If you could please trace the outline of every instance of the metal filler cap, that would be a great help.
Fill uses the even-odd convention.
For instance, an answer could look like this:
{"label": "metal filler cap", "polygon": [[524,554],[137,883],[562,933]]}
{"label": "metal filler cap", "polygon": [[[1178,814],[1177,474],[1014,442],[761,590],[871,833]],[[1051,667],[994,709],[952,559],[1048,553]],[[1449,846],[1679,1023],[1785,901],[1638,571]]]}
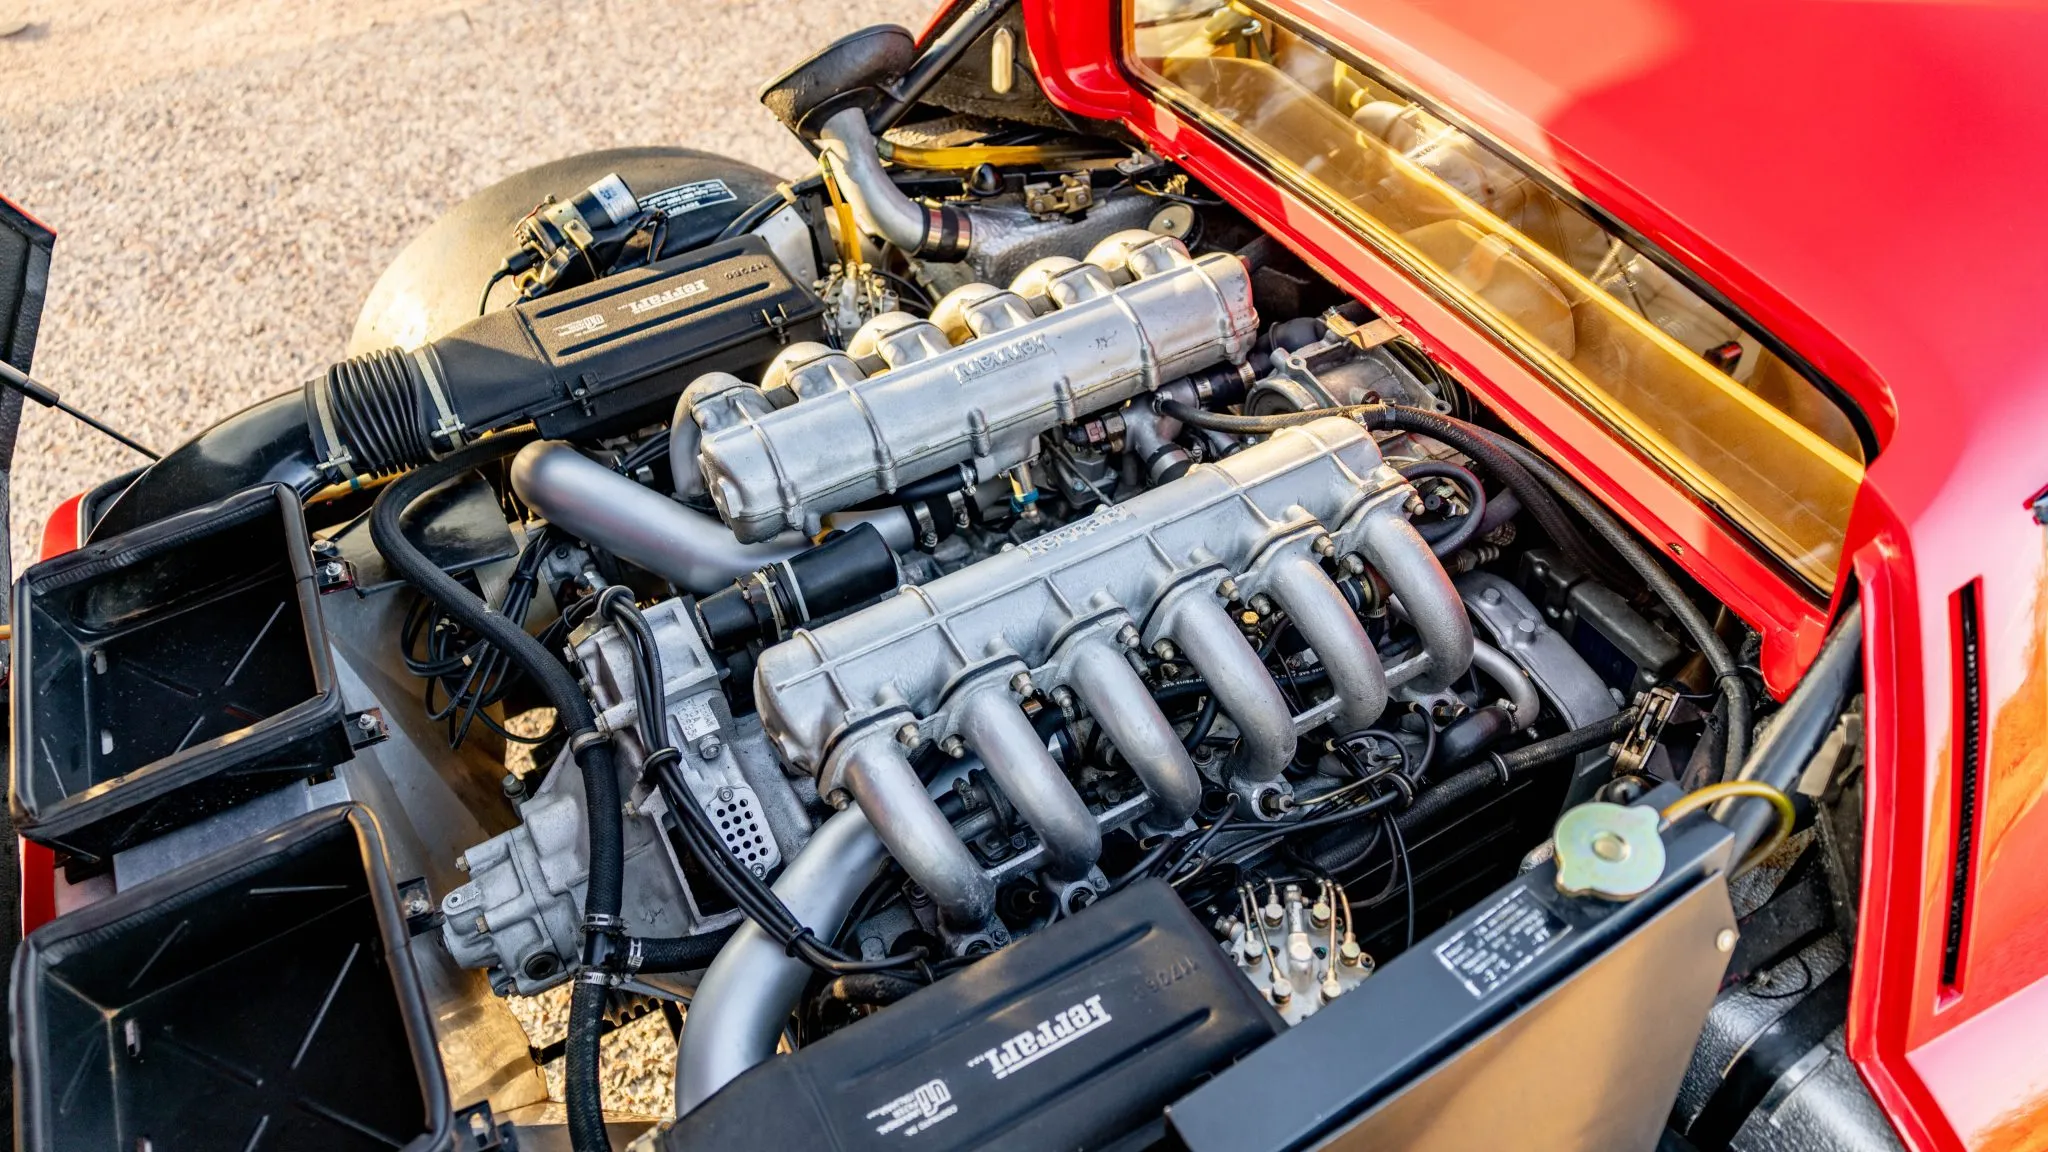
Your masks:
{"label": "metal filler cap", "polygon": [[1612,900],[1628,900],[1648,890],[1661,876],[1667,859],[1660,833],[1661,817],[1655,808],[1592,802],[1573,807],[1563,814],[1554,829],[1557,888],[1568,896],[1594,896]]}

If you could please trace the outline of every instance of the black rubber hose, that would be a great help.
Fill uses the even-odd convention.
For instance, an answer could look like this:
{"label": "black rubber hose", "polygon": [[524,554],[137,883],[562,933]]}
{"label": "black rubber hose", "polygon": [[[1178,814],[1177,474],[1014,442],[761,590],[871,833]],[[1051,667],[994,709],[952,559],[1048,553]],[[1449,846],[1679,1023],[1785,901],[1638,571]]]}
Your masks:
{"label": "black rubber hose", "polygon": [[[1635,723],[1636,712],[1626,711],[1571,731],[1492,756],[1418,793],[1410,806],[1396,815],[1395,822],[1402,831],[1413,831],[1493,785],[1505,785],[1534,768],[1601,747],[1625,735]],[[1383,832],[1376,823],[1354,827],[1320,838],[1308,854],[1314,865],[1334,875],[1357,865]]]}
{"label": "black rubber hose", "polygon": [[1430,546],[1433,554],[1440,558],[1452,555],[1476,537],[1483,522],[1487,505],[1486,496],[1478,479],[1469,470],[1445,461],[1428,460],[1402,466],[1399,470],[1403,476],[1411,481],[1428,478],[1449,480],[1465,493],[1469,509],[1464,515],[1441,523],[1432,523],[1418,529]]}
{"label": "black rubber hose", "polygon": [[[1848,605],[1825,641],[1824,646],[1736,778],[1761,782],[1789,795],[1835,724],[1860,671],[1862,626],[1860,602]],[[1737,798],[1721,802],[1713,813],[1734,833],[1733,859],[1741,860],[1764,836],[1777,816],[1770,802],[1754,798]]]}
{"label": "black rubber hose", "polygon": [[1395,818],[1404,831],[1421,826],[1442,812],[1494,784],[1506,784],[1534,768],[1605,746],[1622,737],[1633,727],[1637,714],[1631,709],[1571,731],[1488,757],[1480,763],[1454,774],[1417,795],[1414,803]]}
{"label": "black rubber hose", "polygon": [[[594,735],[594,714],[576,679],[539,641],[502,616],[427,558],[402,532],[399,516],[416,500],[445,481],[513,453],[533,439],[532,432],[489,437],[393,481],[377,498],[370,519],[371,538],[380,555],[410,584],[520,667],[556,710],[561,728],[568,734],[586,789],[590,862],[584,905],[585,916],[617,917],[622,904],[622,821],[617,778],[609,744],[585,736]],[[609,1152],[600,1095],[598,1042],[605,1000],[603,988],[579,980],[573,988],[566,1051],[565,1093],[572,1144],[576,1152]]]}
{"label": "black rubber hose", "polygon": [[737,930],[737,924],[721,930],[682,938],[641,938],[638,942],[641,953],[640,971],[655,973],[673,973],[699,970],[709,965],[718,952]]}
{"label": "black rubber hose", "polygon": [[1727,726],[1722,765],[1722,780],[1733,780],[1743,767],[1748,747],[1751,711],[1748,685],[1728,648],[1705,615],[1663,567],[1609,511],[1580,486],[1540,456],[1518,444],[1495,437],[1498,446],[1578,512],[1641,579],[1644,585],[1666,605],[1708,662],[1725,705]]}
{"label": "black rubber hose", "polygon": [[855,1005],[889,1005],[901,1000],[919,990],[923,985],[913,980],[884,973],[857,973],[837,977],[825,988],[825,995],[832,1000]]}
{"label": "black rubber hose", "polygon": [[1396,429],[1426,436],[1455,448],[1482,466],[1511,490],[1552,541],[1585,570],[1611,584],[1629,587],[1629,578],[1590,546],[1553,496],[1514,455],[1503,450],[1504,441],[1484,429],[1425,410],[1394,405],[1369,406],[1360,418],[1368,429]]}

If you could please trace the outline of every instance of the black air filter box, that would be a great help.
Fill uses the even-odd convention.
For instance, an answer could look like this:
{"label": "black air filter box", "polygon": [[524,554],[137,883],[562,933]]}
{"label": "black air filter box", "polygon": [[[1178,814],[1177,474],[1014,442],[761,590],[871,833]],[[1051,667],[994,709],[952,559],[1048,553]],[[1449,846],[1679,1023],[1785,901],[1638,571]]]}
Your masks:
{"label": "black air filter box", "polygon": [[485,314],[414,350],[386,349],[339,362],[306,384],[306,412],[316,452],[338,480],[354,474],[381,475],[424,464],[447,448],[451,431],[469,437],[531,421],[546,438],[587,438],[629,431],[670,418],[678,395],[698,376],[716,371],[752,376],[791,341],[821,339],[824,304],[809,288],[791,279],[759,236],[742,236]]}
{"label": "black air filter box", "polygon": [[351,756],[342,700],[337,690],[300,504],[290,489],[275,485],[253,489],[84,547],[28,569],[15,589],[12,812],[19,833],[91,862],[335,765]]}
{"label": "black air filter box", "polygon": [[317,811],[152,881],[52,921],[29,936],[15,958],[12,987],[19,1145],[23,1152],[333,1152],[439,1152],[451,1143],[450,1102],[431,1022],[375,824],[360,807],[341,805]]}
{"label": "black air filter box", "polygon": [[708,1148],[881,1150],[1088,1149],[1105,1147],[1156,1121],[1172,1099],[1283,1030],[1282,1021],[1222,957],[1217,945],[1164,882],[1150,881],[1118,894],[791,1056],[778,1057],[738,1078],[680,1121],[664,1138],[667,1152]]}

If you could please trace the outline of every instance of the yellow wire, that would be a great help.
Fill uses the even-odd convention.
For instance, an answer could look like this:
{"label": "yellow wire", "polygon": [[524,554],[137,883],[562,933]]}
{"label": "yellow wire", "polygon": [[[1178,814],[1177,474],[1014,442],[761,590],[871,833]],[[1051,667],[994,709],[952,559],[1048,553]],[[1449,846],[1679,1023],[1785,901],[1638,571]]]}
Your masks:
{"label": "yellow wire", "polygon": [[1772,836],[1752,850],[1738,866],[1735,873],[1745,872],[1771,855],[1789,838],[1797,818],[1791,799],[1778,789],[1756,780],[1737,780],[1711,784],[1687,794],[1663,809],[1661,816],[1668,825],[1687,815],[1731,797],[1750,797],[1768,800],[1773,806],[1778,817]]}

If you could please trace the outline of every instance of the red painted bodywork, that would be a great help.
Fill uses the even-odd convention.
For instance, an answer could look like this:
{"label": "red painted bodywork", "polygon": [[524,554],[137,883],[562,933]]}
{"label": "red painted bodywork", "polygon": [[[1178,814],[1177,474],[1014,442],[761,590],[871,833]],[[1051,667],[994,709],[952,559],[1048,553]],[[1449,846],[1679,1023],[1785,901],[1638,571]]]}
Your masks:
{"label": "red painted bodywork", "polygon": [[[2048,11],[2018,3],[1856,3],[1762,0],[1272,0],[1544,166],[1692,269],[1857,400],[1882,445],[1852,516],[1844,563],[1866,605],[1867,839],[1849,1032],[1854,1061],[1909,1147],[2007,1152],[2048,1147],[2048,805],[2048,542],[2026,505],[2048,482],[2048,349],[2039,318],[2048,312],[2048,218],[2030,202],[2048,178],[2048,106],[2037,74],[2048,55]],[[1397,320],[1508,420],[1589,485],[1765,636],[1765,675],[1782,696],[1815,653],[1831,608],[1785,580],[1739,536],[1520,364],[1342,229],[1147,93],[1123,69],[1116,11],[1096,0],[1024,0],[1027,38],[1043,89],[1068,112],[1121,124],[1205,181],[1331,277]],[[1985,734],[1959,979],[1945,988],[1941,976],[1958,795],[1952,594],[1974,580],[1981,605]]]}
{"label": "red painted bodywork", "polygon": [[[2048,421],[2048,343],[2037,334],[2048,309],[2048,218],[2026,201],[2048,184],[2048,104],[2036,75],[2048,54],[2048,12],[2020,4],[1851,3],[1777,0],[1271,0],[1398,74],[1561,178],[1688,266],[1858,400],[1882,444],[1853,516],[1844,556],[1865,604],[1868,777],[1864,879],[1850,1018],[1851,1055],[1909,1147],[2000,1152],[2048,1148],[2048,783],[2048,540],[2026,506],[2048,483],[2048,459],[2035,445]],[[1043,89],[1068,112],[1122,124],[1273,231],[1313,265],[1395,320],[1499,411],[1763,634],[1765,676],[1782,696],[1816,651],[1831,609],[1785,579],[1742,538],[1515,360],[1341,228],[1143,91],[1123,70],[1115,8],[1095,0],[1023,0],[1027,38]],[[1952,594],[1975,581],[1981,606],[1986,724],[1961,972],[1952,987],[1940,979],[1958,795]],[[22,844],[25,929],[54,915],[54,876],[47,851]],[[76,547],[76,499],[53,514],[43,556]]]}
{"label": "red painted bodywork", "polygon": [[[20,838],[18,842],[19,875],[21,887],[19,912],[23,936],[58,915],[55,863],[53,850]],[[80,518],[83,499],[82,493],[60,504],[46,522],[38,560],[45,560],[76,549],[82,537]]]}

